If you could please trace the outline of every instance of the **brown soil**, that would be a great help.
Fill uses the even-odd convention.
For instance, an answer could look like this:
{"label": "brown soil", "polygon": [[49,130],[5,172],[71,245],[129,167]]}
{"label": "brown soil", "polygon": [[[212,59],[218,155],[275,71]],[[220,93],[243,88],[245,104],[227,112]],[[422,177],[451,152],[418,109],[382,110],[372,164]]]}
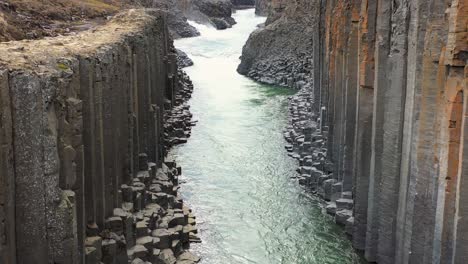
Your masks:
{"label": "brown soil", "polygon": [[13,40],[30,39],[37,39],[49,36],[66,35],[70,33],[87,29],[106,20],[110,16],[122,9],[135,5],[138,0],[0,0],[0,42]]}

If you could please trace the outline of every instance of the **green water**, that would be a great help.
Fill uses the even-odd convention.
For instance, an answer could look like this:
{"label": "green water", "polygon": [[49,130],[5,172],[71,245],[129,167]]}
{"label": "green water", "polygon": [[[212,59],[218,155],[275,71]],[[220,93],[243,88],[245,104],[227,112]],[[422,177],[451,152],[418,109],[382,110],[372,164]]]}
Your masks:
{"label": "green water", "polygon": [[203,33],[201,37],[178,40],[175,45],[189,54],[196,64],[186,69],[194,83],[195,89],[190,103],[194,119],[199,121],[194,128],[188,143],[174,148],[171,154],[183,168],[181,191],[184,198],[197,216],[198,226],[203,243],[192,245],[192,250],[203,258],[201,263],[214,264],[247,263],[357,263],[358,259],[342,229],[336,226],[331,217],[323,214],[319,201],[302,189],[291,177],[295,175],[296,162],[285,154],[282,131],[287,122],[287,96],[292,95],[292,90],[282,88],[260,85],[236,73],[242,47],[248,36],[264,18],[255,16],[253,10],[237,11],[234,16],[238,23],[231,30],[219,31],[200,25],[195,25]]}

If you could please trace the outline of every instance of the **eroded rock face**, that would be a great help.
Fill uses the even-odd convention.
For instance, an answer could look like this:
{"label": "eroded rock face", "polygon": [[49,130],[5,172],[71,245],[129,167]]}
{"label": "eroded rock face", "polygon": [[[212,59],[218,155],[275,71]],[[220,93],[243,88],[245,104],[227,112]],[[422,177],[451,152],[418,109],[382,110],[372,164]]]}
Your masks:
{"label": "eroded rock face", "polygon": [[[310,87],[312,76],[312,50],[309,48],[312,46],[313,24],[314,18],[309,15],[317,11],[314,5],[310,4],[305,4],[306,1],[291,4],[284,10],[284,3],[280,2],[269,3],[275,6],[277,12],[271,13],[268,19],[266,26],[260,28],[252,33],[244,47],[242,52],[241,63],[238,68],[238,72],[265,84],[273,84],[295,88]],[[276,17],[281,14],[279,18]]]}
{"label": "eroded rock face", "polygon": [[[199,242],[196,232],[195,219],[178,194],[178,178],[182,169],[164,157],[172,145],[185,142],[190,135],[191,115],[186,102],[192,93],[193,86],[185,73],[178,69],[177,59],[167,27],[166,12],[149,10],[131,10],[117,16],[104,26],[72,36],[30,41],[0,43],[0,258],[1,263],[109,263],[149,262],[155,263],[166,256],[179,257],[190,241]],[[166,246],[159,243],[162,238],[151,231],[162,229],[172,234]]]}
{"label": "eroded rock face", "polygon": [[271,0],[256,0],[255,3],[255,12],[257,15],[266,16],[268,15],[268,12]]}
{"label": "eroded rock face", "polygon": [[176,50],[177,56],[178,65],[182,68],[187,67],[194,65],[193,61],[191,60],[185,52],[179,49]]}

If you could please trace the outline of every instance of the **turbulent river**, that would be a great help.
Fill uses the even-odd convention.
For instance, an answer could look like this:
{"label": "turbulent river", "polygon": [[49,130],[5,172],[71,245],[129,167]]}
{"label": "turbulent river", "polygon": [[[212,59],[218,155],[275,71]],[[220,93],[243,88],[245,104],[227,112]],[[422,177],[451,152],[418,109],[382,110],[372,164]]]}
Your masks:
{"label": "turbulent river", "polygon": [[236,72],[242,48],[249,35],[265,18],[254,16],[254,10],[236,11],[234,17],[238,23],[231,29],[220,31],[202,25],[194,24],[201,33],[200,37],[177,40],[175,46],[186,52],[193,60],[195,65],[186,69],[194,84],[195,88],[191,102],[191,110],[197,123],[188,142],[173,149],[171,154],[183,168],[181,193],[196,215],[202,244],[192,244],[192,251],[202,257],[201,263],[212,264],[253,263],[318,263],[358,263],[359,259],[345,235],[343,229],[335,225],[331,217],[323,214],[319,201],[302,189],[291,177],[295,175],[296,162],[286,155],[282,131],[287,122],[287,96],[292,94],[292,90],[258,84]]}

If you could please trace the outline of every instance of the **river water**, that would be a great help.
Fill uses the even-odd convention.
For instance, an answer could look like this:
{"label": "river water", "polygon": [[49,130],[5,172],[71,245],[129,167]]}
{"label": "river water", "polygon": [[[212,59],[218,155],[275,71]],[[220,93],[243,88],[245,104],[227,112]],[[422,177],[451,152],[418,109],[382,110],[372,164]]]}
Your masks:
{"label": "river water", "polygon": [[238,23],[231,29],[220,31],[202,25],[194,24],[201,33],[200,37],[177,40],[174,45],[187,53],[193,60],[195,65],[186,69],[194,84],[195,89],[190,104],[194,119],[198,121],[188,142],[173,149],[171,154],[183,168],[181,193],[196,215],[202,244],[192,244],[192,251],[202,257],[201,263],[211,264],[256,263],[268,264],[272,263],[358,263],[358,258],[341,228],[334,224],[332,218],[322,213],[319,201],[302,189],[291,177],[295,175],[296,163],[285,152],[282,131],[287,122],[287,96],[292,95],[292,91],[284,88],[260,85],[236,72],[242,48],[249,35],[266,18],[254,16],[254,10],[239,10],[233,15]]}

